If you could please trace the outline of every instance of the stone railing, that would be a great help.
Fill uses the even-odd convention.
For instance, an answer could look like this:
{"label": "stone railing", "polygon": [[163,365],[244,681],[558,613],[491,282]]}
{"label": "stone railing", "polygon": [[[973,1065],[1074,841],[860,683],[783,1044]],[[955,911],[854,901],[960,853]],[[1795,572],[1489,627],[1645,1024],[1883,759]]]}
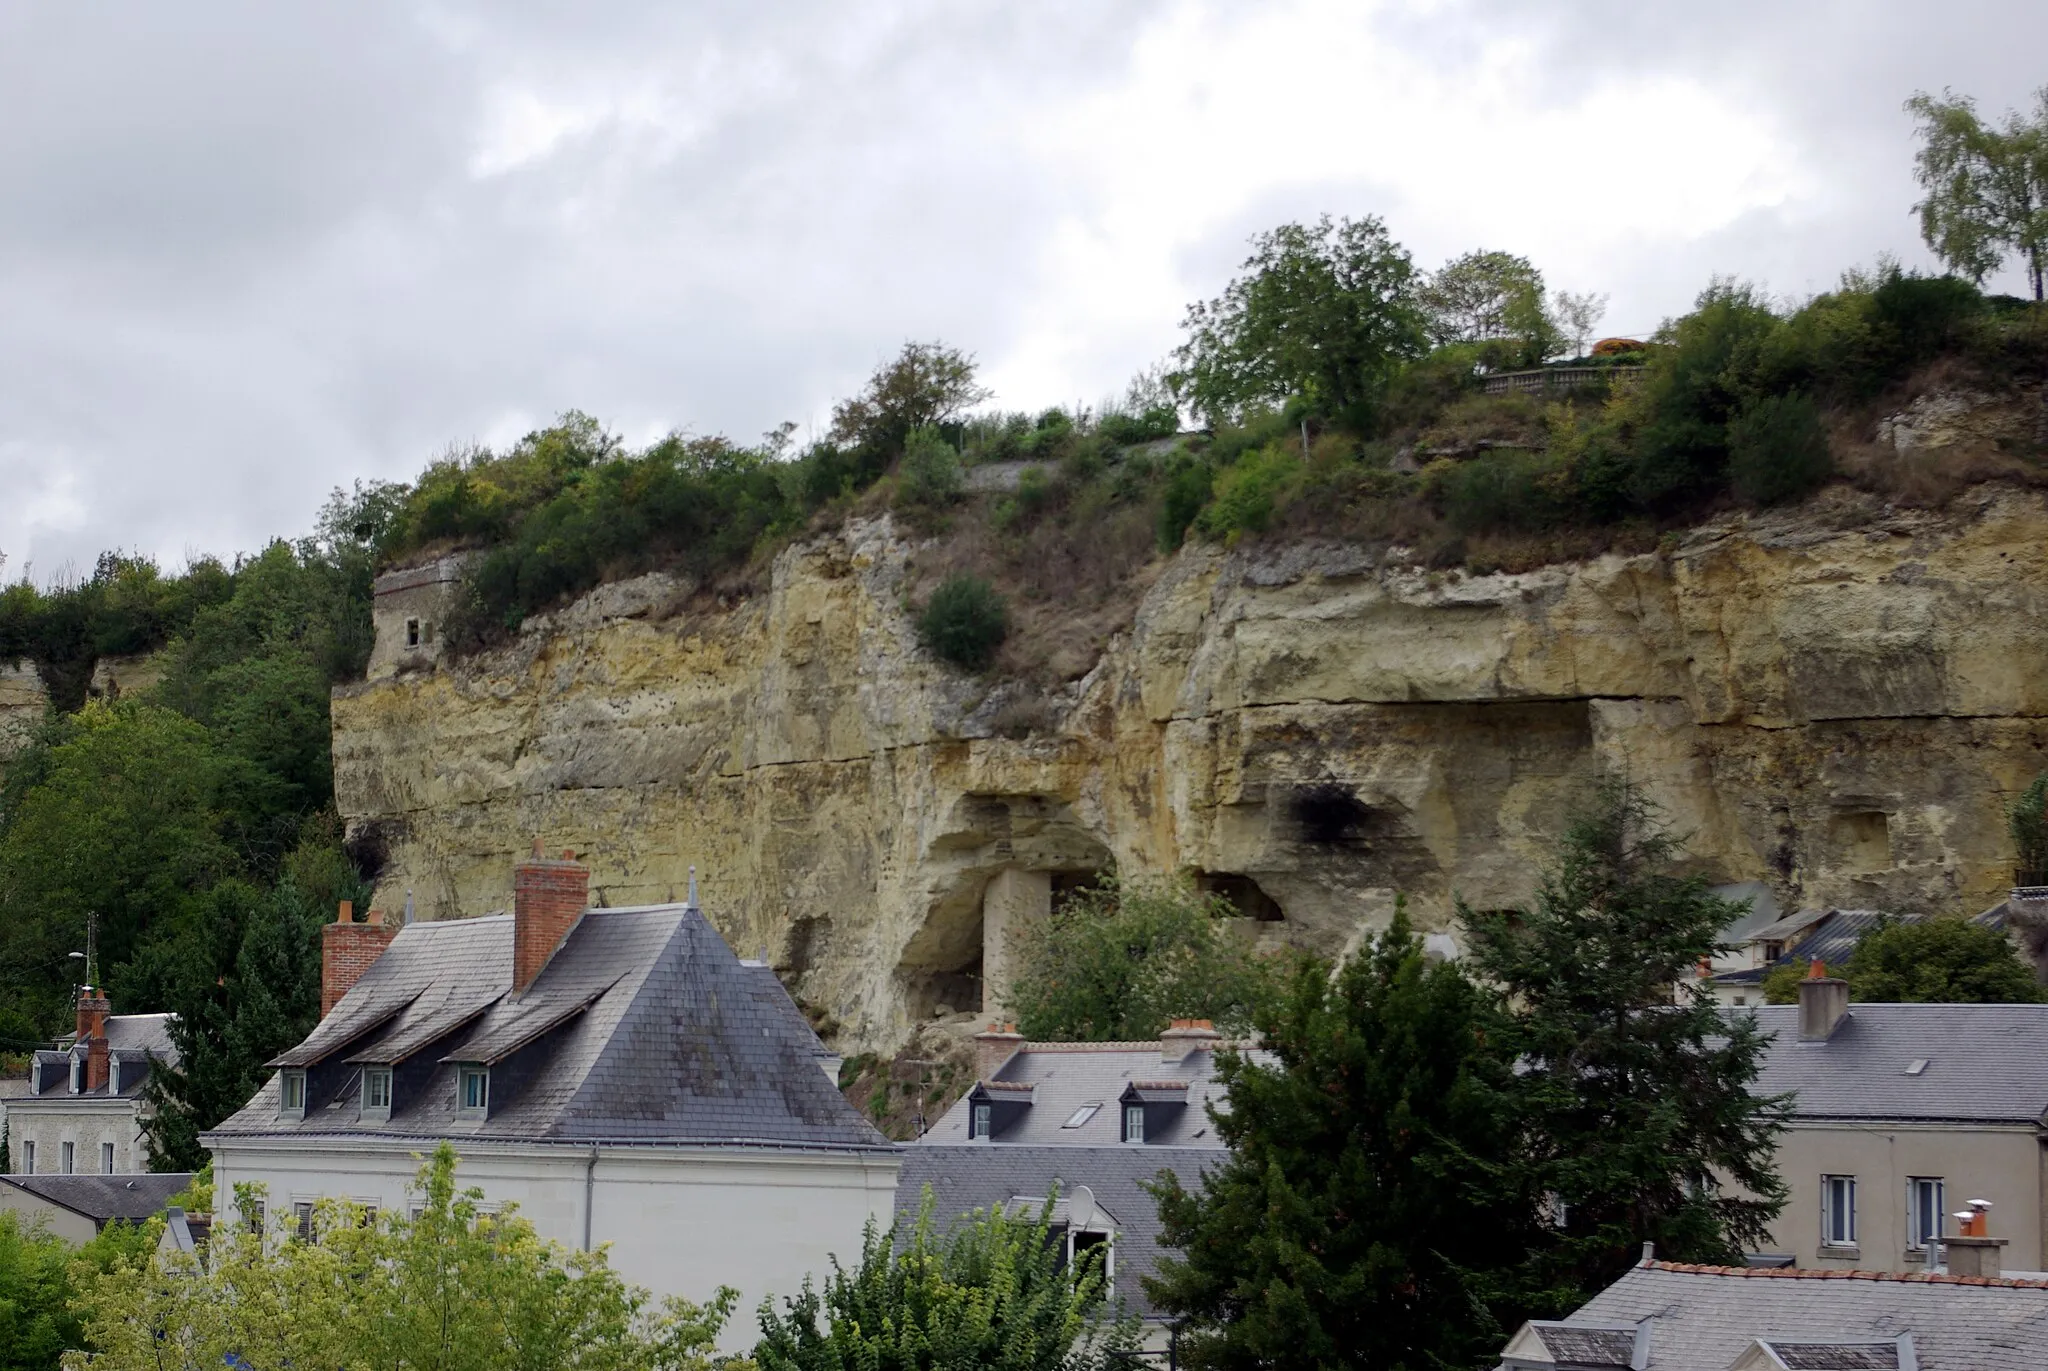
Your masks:
{"label": "stone railing", "polygon": [[1599,385],[1630,386],[1639,382],[1644,368],[1639,366],[1589,366],[1544,368],[1488,375],[1482,379],[1483,392],[1490,395],[1513,393],[1554,394],[1569,392]]}

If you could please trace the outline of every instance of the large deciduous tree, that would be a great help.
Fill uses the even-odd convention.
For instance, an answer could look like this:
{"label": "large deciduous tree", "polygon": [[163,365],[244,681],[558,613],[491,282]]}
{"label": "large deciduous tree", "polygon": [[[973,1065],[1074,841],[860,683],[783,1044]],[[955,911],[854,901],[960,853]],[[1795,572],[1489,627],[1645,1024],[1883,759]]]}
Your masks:
{"label": "large deciduous tree", "polygon": [[1637,790],[1613,782],[1569,825],[1558,860],[1544,873],[1533,908],[1516,913],[1459,909],[1471,937],[1474,971],[1500,989],[1509,1008],[1500,1041],[1518,1060],[1515,1095],[1525,1134],[1515,1159],[1527,1191],[1547,1196],[1554,1222],[1530,1269],[1530,1297],[1538,1309],[1567,1310],[1620,1275],[1650,1239],[1673,1260],[1739,1263],[1743,1249],[1760,1243],[1787,1194],[1774,1166],[1775,1143],[1789,1115],[1785,1100],[1752,1094],[1766,1042],[1749,1019],[1724,1017],[1695,975],[1740,907],[1714,897],[1701,876],[1678,874],[1679,847]]}
{"label": "large deciduous tree", "polygon": [[1526,258],[1499,251],[1473,251],[1450,261],[1426,280],[1419,292],[1432,341],[1439,346],[1503,339],[1529,340],[1539,352],[1552,333],[1544,311],[1545,289],[1541,272]]}
{"label": "large deciduous tree", "polygon": [[2048,88],[2042,89],[2030,115],[2009,111],[2001,124],[1980,118],[1973,100],[1945,91],[1941,98],[1918,92],[1904,106],[1917,120],[1921,143],[1914,169],[1925,196],[1916,206],[1926,244],[1952,269],[1979,283],[2012,253],[2022,259],[2036,302],[2043,299],[2044,265],[2048,265]]}
{"label": "large deciduous tree", "polygon": [[1230,1053],[1219,1064],[1231,1106],[1214,1123],[1231,1150],[1196,1191],[1162,1175],[1158,1188],[1164,1243],[1178,1250],[1146,1284],[1155,1303],[1188,1320],[1187,1363],[1213,1368],[1370,1368],[1468,1366],[1497,1349],[1518,1310],[1512,1291],[1536,1236],[1535,1209],[1509,1165],[1517,1140],[1511,1069],[1493,999],[1450,963],[1428,963],[1404,916],[1337,974],[1313,959],[1298,963],[1283,999],[1258,1018],[1273,1065]]}
{"label": "large deciduous tree", "polygon": [[1272,971],[1225,922],[1239,912],[1221,896],[1200,894],[1186,879],[1105,879],[1069,898],[1046,920],[1022,934],[1016,952],[1017,977],[1004,991],[1025,1037],[1045,1041],[1131,1041],[1154,1037],[1176,1017],[1209,1018],[1229,1033],[1248,1026],[1272,984]]}
{"label": "large deciduous tree", "polygon": [[763,1336],[753,1354],[762,1371],[1110,1371],[1132,1364],[1138,1327],[1108,1306],[1101,1251],[1085,1252],[1068,1267],[1050,1230],[1055,1195],[1035,1214],[1012,1217],[999,1210],[978,1211],[946,1232],[935,1224],[932,1195],[927,1190],[916,1224],[902,1240],[869,1224],[859,1262],[851,1271],[835,1265],[822,1293],[810,1281],[778,1311],[766,1300],[758,1312]]}
{"label": "large deciduous tree", "polygon": [[1288,224],[1256,236],[1240,274],[1217,299],[1191,306],[1183,323],[1188,336],[1177,352],[1176,389],[1211,423],[1232,421],[1252,411],[1299,397],[1317,414],[1361,427],[1369,421],[1392,373],[1426,347],[1422,316],[1415,299],[1415,273],[1409,254],[1391,239],[1378,217],[1334,220],[1326,215],[1314,225]]}

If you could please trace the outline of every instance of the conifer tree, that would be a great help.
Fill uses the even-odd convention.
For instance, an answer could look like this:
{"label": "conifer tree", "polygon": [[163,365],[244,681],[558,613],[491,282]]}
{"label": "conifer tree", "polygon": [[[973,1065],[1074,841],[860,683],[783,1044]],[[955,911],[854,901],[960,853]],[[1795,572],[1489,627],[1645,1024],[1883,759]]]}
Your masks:
{"label": "conifer tree", "polygon": [[1231,1150],[1195,1191],[1162,1174],[1157,1187],[1165,1245],[1178,1249],[1145,1284],[1155,1304],[1188,1320],[1183,1363],[1207,1367],[1417,1368],[1472,1365],[1497,1350],[1518,1313],[1513,1286],[1535,1240],[1535,1205],[1514,1192],[1511,1075],[1492,998],[1451,963],[1429,964],[1402,913],[1383,937],[1337,972],[1311,958],[1298,963],[1284,996],[1257,1016],[1274,1064],[1228,1053],[1218,1067],[1231,1103],[1214,1121]]}
{"label": "conifer tree", "polygon": [[1527,1275],[1536,1312],[1567,1311],[1620,1275],[1648,1239],[1674,1260],[1740,1263],[1742,1249],[1760,1244],[1787,1195],[1774,1167],[1774,1144],[1790,1112],[1784,1098],[1753,1095],[1765,1043],[1748,1016],[1724,1016],[1695,975],[1740,907],[1712,896],[1703,877],[1677,874],[1679,848],[1639,792],[1615,782],[1570,823],[1557,862],[1544,874],[1533,909],[1521,913],[1460,911],[1472,939],[1471,965],[1507,997],[1503,1043],[1516,1057],[1516,1111],[1526,1132],[1514,1158],[1524,1191],[1544,1196],[1551,1223]]}

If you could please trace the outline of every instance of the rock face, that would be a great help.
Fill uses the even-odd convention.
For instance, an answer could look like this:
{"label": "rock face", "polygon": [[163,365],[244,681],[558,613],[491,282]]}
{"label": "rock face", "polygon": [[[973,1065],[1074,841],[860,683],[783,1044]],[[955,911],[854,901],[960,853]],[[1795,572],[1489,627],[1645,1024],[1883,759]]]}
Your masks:
{"label": "rock face", "polygon": [[1781,904],[1977,911],[2011,881],[2001,808],[2048,760],[2048,506],[2039,494],[1984,488],[1949,513],[1887,513],[1851,505],[1716,522],[1661,552],[1487,577],[1429,572],[1393,553],[1330,544],[1182,552],[1100,662],[1057,703],[1054,728],[1020,740],[993,735],[1008,693],[941,668],[919,649],[903,606],[916,550],[885,521],[857,523],[782,554],[766,593],[714,614],[674,613],[679,588],[658,575],[611,586],[528,626],[514,645],[457,666],[433,663],[335,693],[336,791],[358,850],[386,858],[379,900],[395,909],[412,890],[422,917],[470,916],[507,905],[513,859],[535,838],[580,852],[610,905],[680,897],[696,865],[705,906],[744,955],[763,948],[852,1050],[893,1048],[936,1010],[980,1007],[988,926],[1017,927],[1078,872],[1192,870],[1261,919],[1256,935],[1338,951],[1387,919],[1399,890],[1424,928],[1454,931],[1453,898],[1493,908],[1525,902],[1566,810],[1601,774],[1627,774],[1664,807],[1713,881],[1763,881]]}

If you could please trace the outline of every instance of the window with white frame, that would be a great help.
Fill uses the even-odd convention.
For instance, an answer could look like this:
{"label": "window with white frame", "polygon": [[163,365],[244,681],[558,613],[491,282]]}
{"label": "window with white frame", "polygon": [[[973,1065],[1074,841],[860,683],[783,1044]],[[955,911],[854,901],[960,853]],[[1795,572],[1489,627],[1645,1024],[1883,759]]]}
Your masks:
{"label": "window with white frame", "polygon": [[306,1105],[306,1075],[302,1069],[285,1069],[280,1076],[280,1114],[289,1117],[304,1117]]}
{"label": "window with white frame", "polygon": [[1068,1229],[1066,1261],[1070,1270],[1074,1268],[1076,1263],[1094,1252],[1100,1252],[1105,1296],[1113,1299],[1115,1270],[1114,1233],[1107,1231]]}
{"label": "window with white frame", "polygon": [[249,1199],[244,1202],[242,1210],[243,1221],[248,1233],[260,1236],[264,1233],[266,1211],[265,1202],[259,1199]]}
{"label": "window with white frame", "polygon": [[390,1067],[366,1067],[363,1073],[361,1091],[361,1117],[370,1120],[388,1120],[392,1109],[393,1073]]}
{"label": "window with white frame", "polygon": [[489,1104],[489,1073],[486,1067],[478,1065],[462,1065],[458,1072],[458,1091],[457,1102],[459,1115],[472,1118],[481,1118],[487,1115]]}
{"label": "window with white frame", "polygon": [[293,1204],[295,1223],[295,1236],[300,1240],[309,1242],[315,1239],[314,1203],[310,1201],[298,1201]]}
{"label": "window with white frame", "polygon": [[972,1107],[970,1130],[970,1138],[985,1140],[992,1138],[992,1105],[982,1102],[976,1102]]}
{"label": "window with white frame", "polygon": [[1132,1103],[1124,1105],[1123,1116],[1123,1140],[1127,1143],[1143,1143],[1145,1139],[1145,1111],[1141,1104]]}
{"label": "window with white frame", "polygon": [[62,1141],[60,1145],[60,1173],[68,1175],[75,1173],[75,1157],[76,1147],[73,1141]]}
{"label": "window with white frame", "polygon": [[1910,1250],[1927,1251],[1938,1245],[1941,1239],[1945,1209],[1945,1188],[1943,1179],[1934,1177],[1913,1177],[1908,1179],[1908,1236],[1907,1245]]}
{"label": "window with white frame", "polygon": [[100,1147],[101,1159],[101,1174],[111,1175],[115,1173],[115,1158],[116,1148],[114,1142],[102,1142]]}
{"label": "window with white frame", "polygon": [[75,1094],[83,1093],[85,1062],[82,1056],[75,1054],[71,1057],[70,1093]]}
{"label": "window with white frame", "polygon": [[27,1174],[34,1174],[36,1167],[36,1144],[34,1140],[24,1140],[21,1145],[21,1170]]}
{"label": "window with white frame", "polygon": [[1857,1245],[1856,1177],[1848,1175],[1823,1175],[1822,1180],[1822,1245],[1849,1247]]}

